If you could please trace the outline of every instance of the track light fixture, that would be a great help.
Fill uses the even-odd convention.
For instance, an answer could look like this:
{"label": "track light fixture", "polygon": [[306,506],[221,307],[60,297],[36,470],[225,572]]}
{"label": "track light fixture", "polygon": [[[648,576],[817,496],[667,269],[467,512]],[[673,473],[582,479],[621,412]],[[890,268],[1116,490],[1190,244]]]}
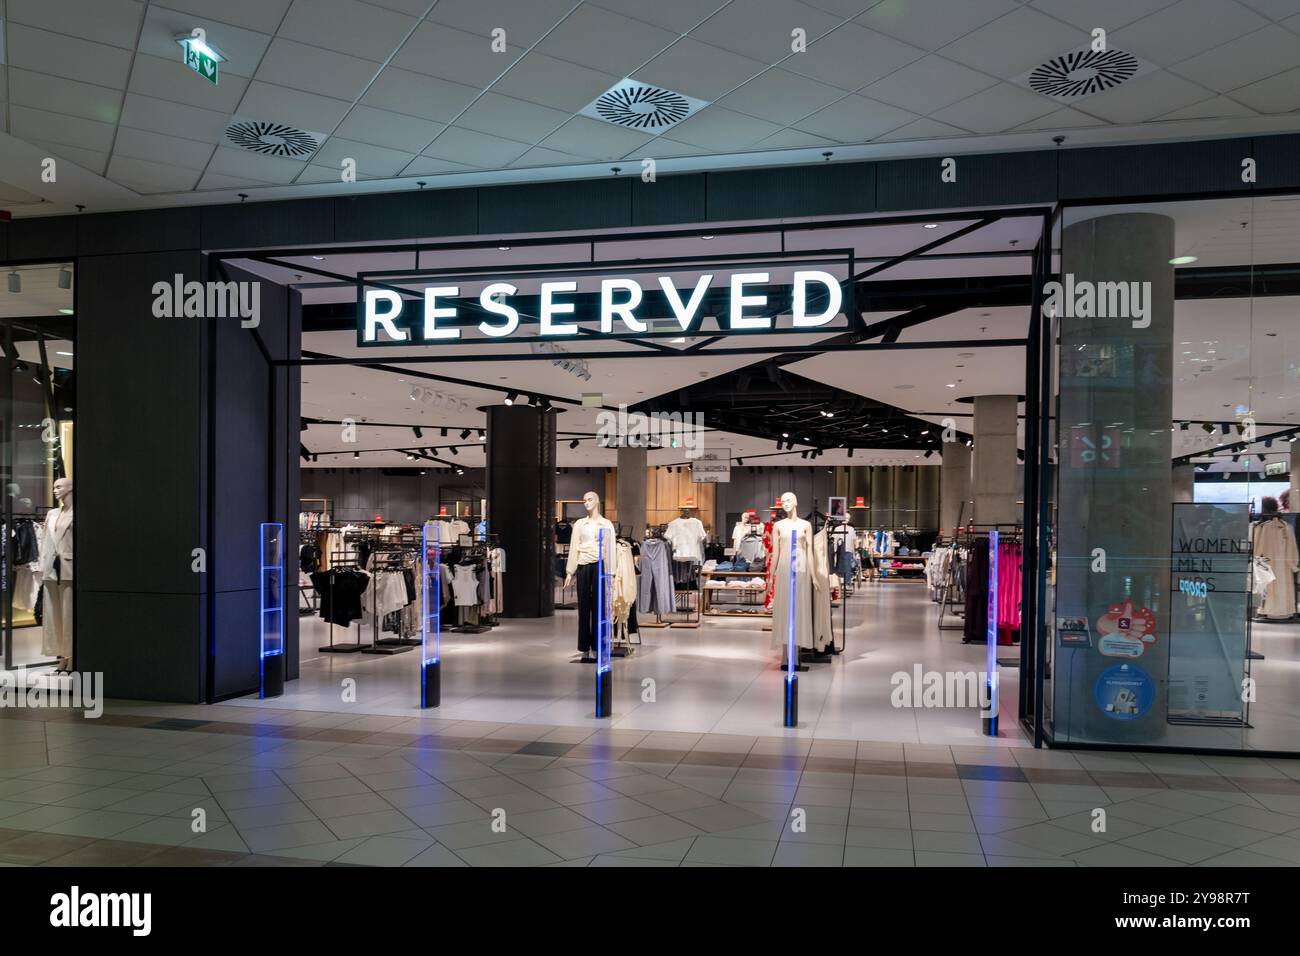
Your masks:
{"label": "track light fixture", "polygon": [[422,429],[418,426],[413,426],[412,429],[414,434],[417,439],[421,439],[423,436]]}
{"label": "track light fixture", "polygon": [[458,455],[458,451],[455,445],[452,445],[448,447],[449,452],[454,456]]}
{"label": "track light fixture", "polygon": [[310,453],[304,445],[300,443],[300,457],[305,461],[310,461],[311,457]]}
{"label": "track light fixture", "polygon": [[580,443],[579,439],[574,438],[569,444],[570,449],[577,449]]}
{"label": "track light fixture", "polygon": [[478,441],[482,442],[486,441],[486,433],[485,429],[478,429]]}
{"label": "track light fixture", "polygon": [[354,460],[359,460],[360,456],[360,452],[355,452],[354,450],[353,456]]}
{"label": "track light fixture", "polygon": [[738,466],[742,466],[744,465],[743,458],[738,457],[736,460]]}
{"label": "track light fixture", "polygon": [[515,402],[518,397],[517,393],[513,392],[509,392],[504,400],[504,404],[508,406],[512,406]]}
{"label": "track light fixture", "polygon": [[1188,431],[1190,426],[1190,422],[1185,421],[1180,424],[1181,431]]}
{"label": "track light fixture", "polygon": [[21,278],[20,274],[16,271],[11,271],[8,276],[8,291],[11,293],[19,293],[22,291]]}
{"label": "track light fixture", "polygon": [[924,458],[929,459],[934,453],[931,448],[924,453]]}
{"label": "track light fixture", "polygon": [[1229,434],[1230,427],[1228,423],[1224,422],[1220,424],[1221,434],[1225,436]]}
{"label": "track light fixture", "polygon": [[469,429],[465,429],[461,431],[460,436],[461,440],[468,440],[471,433]]}
{"label": "track light fixture", "polygon": [[1214,424],[1206,422],[1201,425],[1202,429],[1207,433],[1212,433],[1214,430]]}

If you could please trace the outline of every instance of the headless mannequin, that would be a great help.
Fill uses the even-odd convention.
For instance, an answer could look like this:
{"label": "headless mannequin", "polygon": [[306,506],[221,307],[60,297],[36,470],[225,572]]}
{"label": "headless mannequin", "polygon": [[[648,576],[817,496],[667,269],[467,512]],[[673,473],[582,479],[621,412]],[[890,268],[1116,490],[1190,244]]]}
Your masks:
{"label": "headless mannequin", "polygon": [[53,491],[59,506],[46,513],[44,546],[41,558],[44,595],[42,652],[58,659],[58,672],[67,672],[71,670],[73,622],[73,486],[71,479],[61,478],[55,481]]}
{"label": "headless mannequin", "polygon": [[[788,491],[780,498],[784,517],[774,523],[772,530],[773,557],[769,565],[769,579],[773,597],[773,646],[788,650],[788,640],[791,561],[795,572],[795,592],[794,627],[797,647],[812,647],[812,593],[816,585],[816,577],[813,573],[812,528],[808,521],[797,516],[797,497]],[[792,534],[794,541],[794,550],[791,554]]]}
{"label": "headless mannequin", "polygon": [[573,523],[566,570],[565,587],[577,584],[578,623],[578,649],[582,655],[580,663],[596,663],[594,654],[600,623],[597,619],[598,557],[603,530],[604,571],[611,576],[614,572],[614,554],[615,530],[611,522],[601,514],[599,495],[591,490],[582,496],[586,515]]}

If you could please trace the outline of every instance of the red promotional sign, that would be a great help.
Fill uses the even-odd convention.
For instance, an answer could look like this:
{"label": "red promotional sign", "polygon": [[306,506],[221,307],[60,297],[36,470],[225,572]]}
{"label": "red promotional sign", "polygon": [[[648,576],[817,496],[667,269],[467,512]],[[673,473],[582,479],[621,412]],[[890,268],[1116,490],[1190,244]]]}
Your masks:
{"label": "red promotional sign", "polygon": [[857,496],[855,499],[855,507],[865,507],[865,499],[861,496]]}
{"label": "red promotional sign", "polygon": [[439,507],[439,516],[447,516],[448,514],[447,507],[444,505]]}

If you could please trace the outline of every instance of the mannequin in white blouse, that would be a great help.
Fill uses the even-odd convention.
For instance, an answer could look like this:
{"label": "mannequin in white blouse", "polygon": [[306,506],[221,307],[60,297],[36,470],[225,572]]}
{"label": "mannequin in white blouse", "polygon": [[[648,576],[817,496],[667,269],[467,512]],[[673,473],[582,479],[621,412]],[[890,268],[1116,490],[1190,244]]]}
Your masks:
{"label": "mannequin in white blouse", "polygon": [[813,590],[815,585],[812,524],[797,516],[797,497],[788,491],[780,499],[785,516],[774,524],[772,530],[773,557],[768,571],[772,589],[773,631],[772,648],[787,648],[790,617],[791,565],[794,571],[794,627],[796,648],[811,648],[813,644]]}
{"label": "mannequin in white blouse", "polygon": [[592,652],[596,649],[599,626],[597,618],[597,562],[603,549],[604,573],[612,575],[615,570],[614,562],[616,533],[613,524],[601,514],[599,495],[590,490],[582,497],[586,515],[573,523],[566,568],[565,588],[577,584],[578,626],[578,647],[584,663],[595,662]]}
{"label": "mannequin in white blouse", "polygon": [[44,596],[42,615],[43,624],[42,653],[58,658],[58,671],[67,671],[71,669],[73,624],[73,484],[69,478],[59,478],[54,483],[53,490],[58,506],[46,513],[41,561]]}

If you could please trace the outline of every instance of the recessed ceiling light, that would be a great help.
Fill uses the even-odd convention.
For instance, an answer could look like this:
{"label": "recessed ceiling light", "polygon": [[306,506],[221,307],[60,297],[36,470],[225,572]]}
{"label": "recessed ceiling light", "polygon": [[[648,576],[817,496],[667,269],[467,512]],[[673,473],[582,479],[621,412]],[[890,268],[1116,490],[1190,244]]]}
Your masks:
{"label": "recessed ceiling light", "polygon": [[1183,256],[1177,256],[1169,260],[1169,264],[1177,266],[1179,265],[1190,264],[1198,261],[1198,256],[1185,255]]}
{"label": "recessed ceiling light", "polygon": [[925,229],[934,229],[938,228],[938,223],[927,223],[923,225]]}
{"label": "recessed ceiling light", "polygon": [[946,387],[951,388],[955,388],[957,384],[953,383],[948,383],[947,382]]}
{"label": "recessed ceiling light", "polygon": [[63,356],[67,356],[71,357],[75,354],[72,352],[63,351],[59,351],[55,354]]}
{"label": "recessed ceiling light", "polygon": [[710,234],[705,234],[700,236],[702,240],[710,240],[714,239],[714,235]]}
{"label": "recessed ceiling light", "polygon": [[323,261],[325,258],[325,256],[314,255],[310,258],[317,261]]}
{"label": "recessed ceiling light", "polygon": [[60,314],[69,315],[74,314],[74,310],[65,308],[58,310]]}
{"label": "recessed ceiling light", "polygon": [[502,245],[497,247],[499,251],[508,251],[512,248],[507,245]]}

